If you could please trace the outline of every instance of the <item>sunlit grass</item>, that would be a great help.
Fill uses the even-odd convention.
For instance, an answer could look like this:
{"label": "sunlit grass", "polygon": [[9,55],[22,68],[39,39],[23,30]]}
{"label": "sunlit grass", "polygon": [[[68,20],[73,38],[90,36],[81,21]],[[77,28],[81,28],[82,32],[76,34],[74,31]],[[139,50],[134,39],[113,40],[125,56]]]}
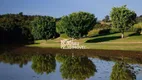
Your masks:
{"label": "sunlit grass", "polygon": [[[102,36],[98,36],[89,38],[84,38],[76,40],[74,41],[79,42],[80,42],[80,45],[83,45],[87,47],[85,48],[94,49],[101,49],[116,50],[129,50],[138,51],[142,51],[142,35],[136,35],[128,36],[134,33],[130,32],[127,32],[126,34],[125,32],[125,37],[124,39],[120,38],[121,33],[111,34]],[[65,39],[65,37],[59,37],[59,38],[47,40],[48,41],[44,40],[39,40],[35,41],[35,44],[28,45],[28,46],[35,47],[49,47],[56,48],[60,48],[60,40]],[[91,41],[89,42],[86,41]]]}

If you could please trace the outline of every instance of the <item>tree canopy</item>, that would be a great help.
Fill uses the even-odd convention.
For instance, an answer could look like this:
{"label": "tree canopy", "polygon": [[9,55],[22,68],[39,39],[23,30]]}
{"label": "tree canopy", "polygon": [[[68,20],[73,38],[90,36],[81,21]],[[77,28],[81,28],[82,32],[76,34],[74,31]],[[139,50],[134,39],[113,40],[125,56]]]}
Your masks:
{"label": "tree canopy", "polygon": [[34,39],[48,39],[53,38],[53,37],[56,33],[56,26],[55,19],[53,17],[45,16],[38,16],[40,17],[36,17],[32,22],[32,33],[34,37]]}
{"label": "tree canopy", "polygon": [[65,24],[64,24],[63,20],[60,20],[56,22],[56,29],[57,33],[61,34],[64,33],[65,33],[64,28],[65,28]]}
{"label": "tree canopy", "polygon": [[75,38],[80,38],[87,35],[88,31],[91,30],[96,22],[96,18],[95,18],[94,14],[91,14],[87,12],[75,12],[71,14],[70,14],[67,16],[63,16],[62,19],[61,19],[64,25],[64,30],[66,34],[70,37]]}
{"label": "tree canopy", "polygon": [[126,9],[126,5],[119,7],[113,7],[111,12],[110,15],[113,27],[115,27],[119,29],[122,34],[121,38],[122,37],[123,39],[124,35],[124,32],[131,27],[132,27],[135,22],[136,17],[136,13],[135,12],[130,10],[127,8]]}
{"label": "tree canopy", "polygon": [[8,14],[0,15],[0,38],[1,36],[0,41],[0,43],[33,43],[33,39],[34,40],[32,35],[30,29],[29,25],[31,20],[33,20],[34,16],[28,16],[24,15],[21,13],[17,14]]}

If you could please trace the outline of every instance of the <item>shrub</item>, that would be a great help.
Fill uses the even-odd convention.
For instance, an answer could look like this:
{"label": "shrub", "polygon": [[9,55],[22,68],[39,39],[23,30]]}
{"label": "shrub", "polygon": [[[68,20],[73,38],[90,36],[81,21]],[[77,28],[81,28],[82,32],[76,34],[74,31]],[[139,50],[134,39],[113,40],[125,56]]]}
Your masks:
{"label": "shrub", "polygon": [[89,37],[93,37],[94,36],[99,35],[99,33],[100,29],[92,29],[94,30],[89,31],[87,35]]}
{"label": "shrub", "polygon": [[111,29],[110,25],[106,24],[103,24],[97,23],[92,30],[88,32],[87,36],[90,37],[94,36],[101,35],[109,34],[111,30]]}
{"label": "shrub", "polygon": [[95,25],[94,28],[97,29],[110,29],[111,28],[110,25],[105,24],[101,24],[99,23]]}
{"label": "shrub", "polygon": [[110,29],[103,29],[99,31],[99,35],[103,35],[108,34],[110,33]]}
{"label": "shrub", "polygon": [[110,31],[110,33],[116,33],[120,32],[119,29],[116,28],[112,28]]}
{"label": "shrub", "polygon": [[64,33],[59,35],[61,36],[59,37],[64,38],[70,38]]}
{"label": "shrub", "polygon": [[87,36],[90,37],[96,36],[99,35],[103,35],[110,34],[111,29],[94,29],[90,31],[89,31]]}
{"label": "shrub", "polygon": [[142,34],[142,22],[138,23],[133,26],[135,28],[135,32],[138,34]]}
{"label": "shrub", "polygon": [[104,35],[109,34],[116,33],[120,32],[119,29],[114,28],[110,29],[109,28],[107,29],[108,28],[104,29],[96,29],[94,28],[93,30],[89,31],[87,36],[90,37],[96,36],[99,35]]}

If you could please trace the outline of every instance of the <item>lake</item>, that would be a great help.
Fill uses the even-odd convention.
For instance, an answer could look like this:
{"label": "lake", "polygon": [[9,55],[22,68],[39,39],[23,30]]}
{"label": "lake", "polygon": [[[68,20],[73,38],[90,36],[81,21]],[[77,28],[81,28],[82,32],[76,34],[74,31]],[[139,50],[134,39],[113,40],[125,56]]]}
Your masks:
{"label": "lake", "polygon": [[47,48],[40,48],[20,47],[15,47],[10,49],[8,48],[2,48],[4,49],[0,51],[0,80],[142,80],[142,52],[128,51],[120,51],[112,50],[114,51],[108,50],[92,50],[94,49],[79,50],[73,49],[75,50],[67,50]]}

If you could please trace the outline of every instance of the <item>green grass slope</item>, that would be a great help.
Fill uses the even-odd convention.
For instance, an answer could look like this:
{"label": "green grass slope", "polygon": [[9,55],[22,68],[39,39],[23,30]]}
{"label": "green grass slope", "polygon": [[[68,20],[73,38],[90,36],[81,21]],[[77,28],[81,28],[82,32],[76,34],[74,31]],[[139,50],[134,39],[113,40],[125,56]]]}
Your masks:
{"label": "green grass slope", "polygon": [[[142,51],[142,35],[135,35],[134,33],[130,32],[126,32],[125,34],[125,38],[121,39],[123,38],[120,38],[121,33],[109,34],[110,35],[96,36],[88,38],[84,38],[76,40],[74,41],[79,42],[80,42],[80,45],[83,45],[87,47],[85,48],[94,49],[99,49],[114,50],[127,50],[138,51]],[[68,39],[69,38],[64,36],[66,35],[62,35],[62,36],[58,38],[45,41],[46,40],[39,40],[35,41],[35,44],[29,45],[26,46],[35,47],[47,47],[56,48],[60,48],[60,40],[64,39]]]}

